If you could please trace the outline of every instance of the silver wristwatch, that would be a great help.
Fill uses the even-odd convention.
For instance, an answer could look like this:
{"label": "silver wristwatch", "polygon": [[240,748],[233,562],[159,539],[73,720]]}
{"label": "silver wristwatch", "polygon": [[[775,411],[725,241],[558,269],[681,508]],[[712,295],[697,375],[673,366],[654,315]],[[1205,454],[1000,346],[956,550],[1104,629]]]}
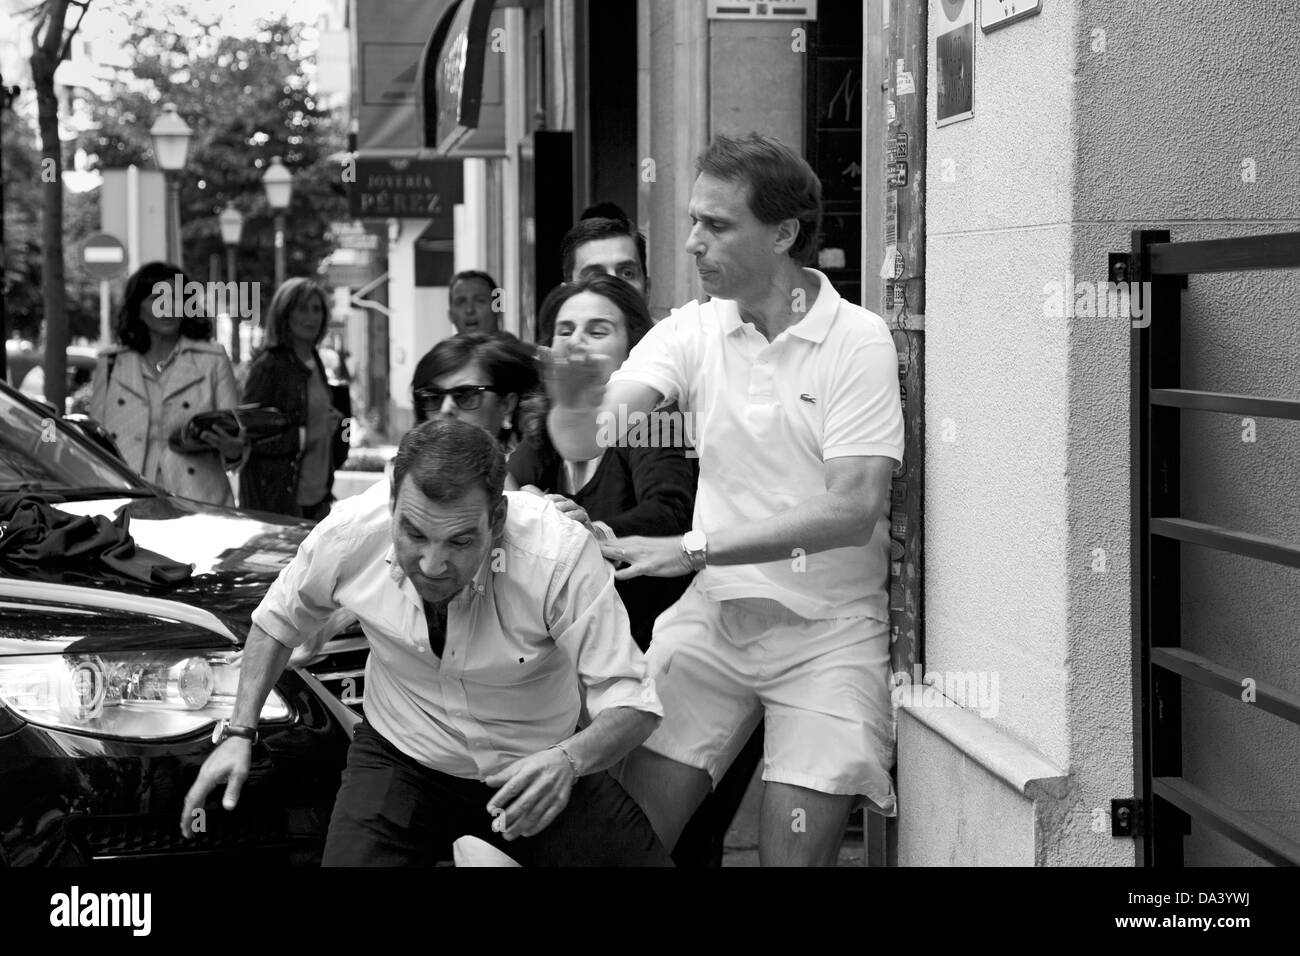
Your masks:
{"label": "silver wristwatch", "polygon": [[691,530],[682,536],[682,549],[687,558],[692,570],[697,572],[704,569],[707,564],[707,541],[703,532],[698,530]]}

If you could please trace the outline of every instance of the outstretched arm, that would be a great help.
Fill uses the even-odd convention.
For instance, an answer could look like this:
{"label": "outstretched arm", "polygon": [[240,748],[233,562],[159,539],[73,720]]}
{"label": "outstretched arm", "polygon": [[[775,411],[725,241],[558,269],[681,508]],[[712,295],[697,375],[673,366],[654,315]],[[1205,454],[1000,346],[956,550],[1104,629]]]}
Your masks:
{"label": "outstretched arm", "polygon": [[[836,548],[866,545],[889,505],[890,478],[896,462],[884,456],[858,456],[832,459],[826,463],[826,491],[774,516],[747,526],[708,530],[708,565],[752,564],[791,558],[798,548],[806,555]],[[604,556],[630,564],[615,574],[619,580],[643,575],[669,577],[686,574],[691,570],[678,536],[668,537],[628,537],[601,544]]]}
{"label": "outstretched arm", "polygon": [[889,508],[891,475],[896,463],[886,456],[834,458],[826,463],[826,492],[811,498],[782,513],[748,526],[723,529],[708,536],[708,563],[719,565],[749,564],[790,558],[795,548],[809,554],[841,547],[865,546],[869,542],[877,524]]}
{"label": "outstretched arm", "polygon": [[[256,728],[263,705],[289,658],[291,650],[254,624],[251,629],[241,662],[239,683],[231,723],[235,725]],[[226,810],[234,810],[250,770],[252,742],[244,738],[230,737],[214,750],[205,761],[195,782],[186,795],[181,822],[182,834],[188,838],[192,835],[195,811],[203,805],[209,793],[222,782],[226,783],[223,806]]]}
{"label": "outstretched arm", "polygon": [[617,446],[623,441],[629,419],[636,413],[635,421],[652,410],[663,400],[661,393],[647,385],[622,380],[583,396],[576,396],[568,406],[555,401],[548,417],[548,427],[554,447],[565,460],[586,461],[598,457],[605,448]]}

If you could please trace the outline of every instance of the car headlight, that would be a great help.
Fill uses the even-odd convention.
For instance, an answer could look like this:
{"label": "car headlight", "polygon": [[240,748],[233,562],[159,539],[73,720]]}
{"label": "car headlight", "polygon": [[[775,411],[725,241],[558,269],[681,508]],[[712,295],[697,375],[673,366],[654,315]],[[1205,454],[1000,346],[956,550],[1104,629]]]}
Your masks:
{"label": "car headlight", "polygon": [[[157,739],[189,734],[231,717],[239,675],[239,658],[235,652],[178,651],[51,655],[0,658],[0,704],[32,724],[93,735],[137,739]],[[289,719],[290,707],[273,688],[258,718],[265,723]]]}

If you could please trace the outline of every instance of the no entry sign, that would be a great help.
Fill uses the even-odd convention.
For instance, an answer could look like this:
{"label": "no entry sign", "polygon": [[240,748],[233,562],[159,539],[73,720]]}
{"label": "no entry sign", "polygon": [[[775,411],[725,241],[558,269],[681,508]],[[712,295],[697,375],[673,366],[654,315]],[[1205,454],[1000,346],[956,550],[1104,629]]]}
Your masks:
{"label": "no entry sign", "polygon": [[82,253],[82,265],[87,274],[94,278],[102,281],[116,278],[126,272],[127,258],[125,247],[119,240],[105,232],[92,236],[85,242]]}

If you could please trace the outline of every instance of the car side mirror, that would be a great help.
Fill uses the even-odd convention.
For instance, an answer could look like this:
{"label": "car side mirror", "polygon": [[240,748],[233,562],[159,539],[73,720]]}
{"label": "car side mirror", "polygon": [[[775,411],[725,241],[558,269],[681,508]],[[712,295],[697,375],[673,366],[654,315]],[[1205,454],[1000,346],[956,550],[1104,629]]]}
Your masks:
{"label": "car side mirror", "polygon": [[63,416],[63,421],[86,439],[106,452],[125,465],[125,460],[112,437],[103,426],[85,414],[73,413]]}

